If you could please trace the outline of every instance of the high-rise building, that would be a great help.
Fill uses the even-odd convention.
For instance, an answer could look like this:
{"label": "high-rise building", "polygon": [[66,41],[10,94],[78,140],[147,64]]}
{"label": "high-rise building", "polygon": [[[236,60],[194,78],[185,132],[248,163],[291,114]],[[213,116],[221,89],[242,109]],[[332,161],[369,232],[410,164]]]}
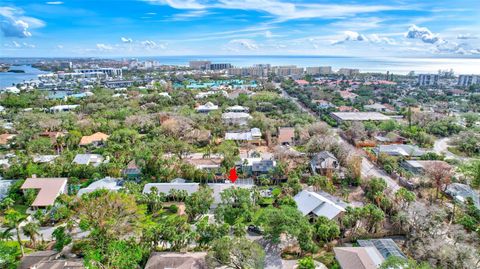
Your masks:
{"label": "high-rise building", "polygon": [[108,76],[111,77],[122,77],[122,69],[116,68],[94,68],[90,69],[75,69],[74,72],[77,73],[103,73]]}
{"label": "high-rise building", "polygon": [[290,65],[292,66],[279,66],[273,67],[273,71],[276,75],[283,76],[288,76],[299,75],[303,74],[304,70],[304,68],[301,68],[294,65]]}
{"label": "high-rise building", "polygon": [[336,72],[339,74],[347,76],[354,76],[359,74],[359,69],[342,68],[341,68]]}
{"label": "high-rise building", "polygon": [[249,76],[260,77],[264,77],[268,75],[269,69],[264,65],[256,65],[252,67],[232,68],[228,69],[228,74],[234,76]]}
{"label": "high-rise building", "polygon": [[323,75],[332,74],[332,68],[329,66],[321,66],[319,67],[307,67],[306,70],[306,74],[313,75]]}
{"label": "high-rise building", "polygon": [[480,84],[480,75],[460,75],[458,79],[458,85],[461,86],[465,87],[470,86],[474,84]]}
{"label": "high-rise building", "polygon": [[210,69],[211,62],[209,61],[190,61],[189,63],[189,67],[196,70],[205,70]]}
{"label": "high-rise building", "polygon": [[229,63],[213,63],[215,64],[210,64],[209,69],[210,70],[222,70],[232,68],[232,65]]}
{"label": "high-rise building", "polygon": [[418,77],[418,85],[421,86],[430,86],[437,85],[438,83],[439,75],[437,74],[419,74]]}

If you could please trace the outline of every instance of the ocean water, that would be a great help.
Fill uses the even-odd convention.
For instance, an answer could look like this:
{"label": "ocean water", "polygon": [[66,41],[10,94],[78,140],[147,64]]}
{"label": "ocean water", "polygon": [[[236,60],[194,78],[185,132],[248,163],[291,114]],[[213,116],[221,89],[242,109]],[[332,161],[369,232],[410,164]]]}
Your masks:
{"label": "ocean water", "polygon": [[435,73],[439,70],[447,70],[453,69],[456,74],[480,74],[480,57],[472,58],[392,58],[380,57],[376,58],[354,57],[326,56],[160,56],[156,57],[139,57],[138,60],[158,60],[161,64],[176,65],[187,65],[190,60],[208,60],[214,63],[230,63],[235,66],[240,67],[251,66],[255,64],[288,65],[296,65],[300,67],[319,66],[331,66],[335,70],[342,68],[356,68],[363,72],[379,72],[383,73],[388,71],[399,74],[406,74],[411,71],[418,73]]}
{"label": "ocean water", "polygon": [[[356,68],[363,72],[377,72],[384,73],[388,71],[395,74],[406,74],[411,71],[418,73],[435,73],[439,70],[448,70],[453,69],[456,74],[480,74],[480,57],[464,58],[420,58],[366,57],[317,56],[209,56],[191,56],[162,56],[140,57],[118,57],[117,60],[135,58],[139,60],[156,60],[165,65],[176,65],[187,66],[189,61],[196,60],[208,60],[214,63],[230,63],[235,66],[240,67],[251,66],[255,64],[288,65],[296,65],[300,67],[319,66],[331,66],[335,70],[342,68]],[[21,69],[26,71],[26,73],[0,73],[0,88],[10,86],[14,83],[18,83],[26,80],[35,79],[37,75],[45,72],[32,67],[28,65],[16,66],[13,69]]]}
{"label": "ocean water", "polygon": [[32,67],[28,65],[22,65],[20,66],[13,66],[9,69],[18,70],[23,70],[26,72],[24,73],[0,72],[0,88],[8,87],[21,82],[26,81],[33,79],[36,79],[38,74],[48,73]]}

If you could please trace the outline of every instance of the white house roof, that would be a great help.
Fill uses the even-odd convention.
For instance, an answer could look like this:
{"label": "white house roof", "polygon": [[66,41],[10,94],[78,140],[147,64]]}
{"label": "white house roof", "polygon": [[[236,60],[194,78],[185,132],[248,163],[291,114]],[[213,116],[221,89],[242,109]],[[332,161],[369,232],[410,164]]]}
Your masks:
{"label": "white house roof", "polygon": [[389,145],[380,145],[375,148],[374,147],[374,151],[378,152],[378,154],[382,153],[386,153],[391,155],[408,156],[420,156],[426,153],[425,151],[414,145],[396,144],[393,144]]}
{"label": "white house roof", "polygon": [[122,188],[122,186],[118,184],[122,181],[121,180],[114,178],[107,177],[102,179],[95,181],[88,186],[88,187],[80,189],[77,194],[77,196],[80,196],[85,193],[89,193],[99,189],[106,189],[112,191],[116,191]]}
{"label": "white house roof", "polygon": [[228,111],[243,111],[248,112],[249,110],[249,108],[237,105],[234,105],[236,106],[232,106],[225,109]]}
{"label": "white house roof", "polygon": [[328,219],[332,219],[345,210],[345,208],[341,206],[321,195],[317,193],[305,190],[297,194],[294,198],[296,202],[298,208],[304,216],[313,213],[317,216],[324,216],[328,218]]}
{"label": "white house roof", "polygon": [[[179,190],[184,190],[190,195],[195,192],[199,190],[201,184],[197,183],[179,183],[172,182],[168,183],[149,183],[144,186],[143,193],[149,193],[153,187],[157,188],[158,192],[168,194],[172,189]],[[255,185],[249,184],[242,184],[220,183],[210,183],[206,185],[211,188],[213,191],[214,204],[217,204],[221,202],[221,192],[227,189],[232,187],[247,188],[251,188]]]}
{"label": "white house roof", "polygon": [[218,109],[218,105],[214,105],[213,103],[209,102],[208,101],[205,105],[201,105],[196,108],[197,111],[209,111],[216,110]]}
{"label": "white house roof", "polygon": [[222,119],[242,119],[242,118],[246,119],[250,119],[252,118],[249,113],[241,112],[227,112],[222,114]]}
{"label": "white house roof", "polygon": [[225,140],[243,140],[241,141],[253,140],[252,133],[250,132],[227,132],[225,135]]}
{"label": "white house roof", "polygon": [[390,120],[391,118],[387,116],[377,112],[333,112],[332,115],[344,121],[369,121],[367,120],[377,121]]}
{"label": "white house roof", "polygon": [[95,154],[77,154],[72,162],[78,164],[83,164],[87,165],[91,163],[97,164],[102,163],[104,159],[101,155]]}
{"label": "white house roof", "polygon": [[48,163],[54,161],[57,157],[58,159],[59,155],[38,155],[33,157],[33,162],[38,163]]}

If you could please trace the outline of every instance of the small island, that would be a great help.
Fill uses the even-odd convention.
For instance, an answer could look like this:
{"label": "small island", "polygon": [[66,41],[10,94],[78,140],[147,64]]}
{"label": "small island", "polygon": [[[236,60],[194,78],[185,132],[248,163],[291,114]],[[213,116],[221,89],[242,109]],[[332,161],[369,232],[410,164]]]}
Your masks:
{"label": "small island", "polygon": [[9,70],[6,72],[17,73],[25,73],[25,70],[21,70],[15,69],[17,70]]}

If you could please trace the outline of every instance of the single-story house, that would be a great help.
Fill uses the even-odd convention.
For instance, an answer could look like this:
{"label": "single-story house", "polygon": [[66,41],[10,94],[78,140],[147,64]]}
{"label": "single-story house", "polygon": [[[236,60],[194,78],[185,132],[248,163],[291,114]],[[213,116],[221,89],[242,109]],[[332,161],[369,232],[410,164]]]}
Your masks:
{"label": "single-story house", "polygon": [[208,268],[205,260],[207,253],[205,252],[175,253],[177,252],[153,252],[150,256],[144,269],[204,269]]}
{"label": "single-story house", "polygon": [[97,132],[89,136],[83,136],[80,141],[79,145],[81,146],[85,146],[90,145],[99,146],[103,144],[109,137],[110,136],[101,132]]}
{"label": "single-story house", "polygon": [[426,152],[425,150],[421,149],[417,146],[416,145],[400,144],[391,144],[387,145],[380,145],[374,148],[373,149],[373,150],[377,156],[383,153],[388,155],[391,156],[414,157],[419,157],[425,154]]}
{"label": "single-story house", "polygon": [[276,164],[277,163],[273,160],[261,160],[259,161],[254,161],[252,164],[251,169],[252,173],[257,175],[260,174],[266,174],[273,170],[275,168]]}
{"label": "single-story house", "polygon": [[58,105],[56,106],[50,107],[49,110],[52,113],[63,112],[67,112],[73,110],[79,106],[80,105]]}
{"label": "single-story house", "polygon": [[328,151],[322,151],[314,156],[310,162],[311,169],[314,174],[318,173],[324,175],[325,175],[330,171],[337,171],[340,167],[339,162],[335,156],[331,153]]}
{"label": "single-story house", "polygon": [[377,112],[332,112],[331,115],[338,123],[340,123],[348,121],[386,121],[391,119],[391,118],[387,116]]}
{"label": "single-story house", "polygon": [[[197,183],[181,183],[172,182],[168,183],[148,183],[144,186],[143,193],[145,194],[151,192],[152,188],[156,188],[159,193],[169,194],[171,190],[181,190],[186,191],[188,195],[190,195],[195,192],[199,190],[201,184]],[[247,188],[249,189],[255,186],[252,184],[244,184],[239,180],[236,184],[228,183],[210,183],[206,185],[213,190],[213,194],[214,202],[211,208],[215,208],[221,201],[220,193],[226,189],[234,187],[239,188]]]}
{"label": "single-story house", "polygon": [[304,190],[293,197],[296,203],[298,208],[302,213],[305,216],[309,215],[313,217],[323,216],[329,219],[334,219],[345,211],[345,209],[348,205],[338,199],[333,201],[334,196],[327,197],[326,193],[321,194],[313,191]]}
{"label": "single-story house", "polygon": [[59,157],[59,155],[35,155],[37,156],[33,156],[33,162],[36,163],[53,163],[55,159]]}
{"label": "single-story house", "polygon": [[402,252],[395,242],[392,239],[388,238],[383,238],[381,239],[357,240],[357,243],[362,247],[375,247],[379,253],[383,256],[384,259],[386,259],[390,256],[396,256],[400,258],[406,259],[406,256]]}
{"label": "single-story house", "polygon": [[215,154],[213,154],[209,156],[203,156],[203,154],[192,154],[188,155],[182,159],[183,161],[192,165],[197,169],[210,170],[216,170],[220,168],[223,157],[219,155]]}
{"label": "single-story house", "polygon": [[446,188],[445,193],[452,197],[453,198],[461,202],[466,202],[467,199],[470,198],[473,200],[473,204],[479,209],[480,209],[480,195],[468,185],[459,183],[450,183]]}
{"label": "single-story house", "polygon": [[369,105],[364,105],[364,109],[368,111],[385,112],[394,112],[391,109],[384,105],[382,104],[377,103]]}
{"label": "single-story house", "polygon": [[105,162],[104,157],[98,154],[77,154],[74,159],[73,162],[74,164],[83,165],[91,165],[96,167],[103,163]]}
{"label": "single-story house", "polygon": [[248,107],[244,107],[239,105],[235,105],[237,106],[233,106],[226,108],[227,113],[228,112],[240,112],[238,113],[242,112],[247,113],[249,112],[249,108]]}
{"label": "single-story house", "polygon": [[408,171],[412,172],[413,174],[420,175],[425,173],[426,168],[430,165],[437,163],[442,163],[447,166],[449,166],[449,164],[443,161],[435,160],[404,160],[400,165],[405,169]]}
{"label": "single-story house", "polygon": [[131,179],[133,178],[137,178],[141,176],[141,170],[136,163],[135,160],[133,160],[128,163],[126,168],[122,170],[122,175],[126,177]]}
{"label": "single-story house", "polygon": [[260,140],[261,138],[261,132],[259,128],[253,128],[249,131],[237,132],[227,132],[225,135],[225,140],[243,141],[247,141]]}
{"label": "single-story house", "polygon": [[39,251],[28,254],[23,257],[18,268],[21,269],[84,269],[83,260],[79,259],[60,259],[60,253],[56,251],[50,250],[45,251]]}
{"label": "single-story house", "polygon": [[213,103],[209,102],[208,102],[204,105],[199,105],[199,106],[195,108],[196,112],[201,113],[208,113],[212,111],[218,110],[219,109],[218,105],[214,105]]}
{"label": "single-story house", "polygon": [[91,183],[88,187],[80,189],[77,194],[77,196],[80,196],[85,193],[89,193],[100,189],[105,189],[111,191],[117,191],[123,188],[123,180],[115,178],[107,177],[105,177],[105,178],[97,180]]}
{"label": "single-story house", "polygon": [[62,194],[67,193],[67,178],[36,178],[36,175],[31,178],[27,178],[21,187],[22,190],[33,189],[37,189],[38,193],[36,197],[31,206],[35,208],[51,206],[53,205],[57,197]]}
{"label": "single-story house", "polygon": [[295,129],[291,127],[281,127],[280,129],[279,127],[278,134],[277,143],[281,145],[294,145],[295,137]]}
{"label": "single-story house", "polygon": [[333,250],[335,254],[336,259],[340,265],[341,269],[377,269],[383,262],[385,260],[375,247],[334,247]]}
{"label": "single-story house", "polygon": [[222,114],[222,121],[227,124],[233,124],[242,125],[246,125],[251,118],[252,120],[252,116],[249,114],[245,112],[227,112]]}

